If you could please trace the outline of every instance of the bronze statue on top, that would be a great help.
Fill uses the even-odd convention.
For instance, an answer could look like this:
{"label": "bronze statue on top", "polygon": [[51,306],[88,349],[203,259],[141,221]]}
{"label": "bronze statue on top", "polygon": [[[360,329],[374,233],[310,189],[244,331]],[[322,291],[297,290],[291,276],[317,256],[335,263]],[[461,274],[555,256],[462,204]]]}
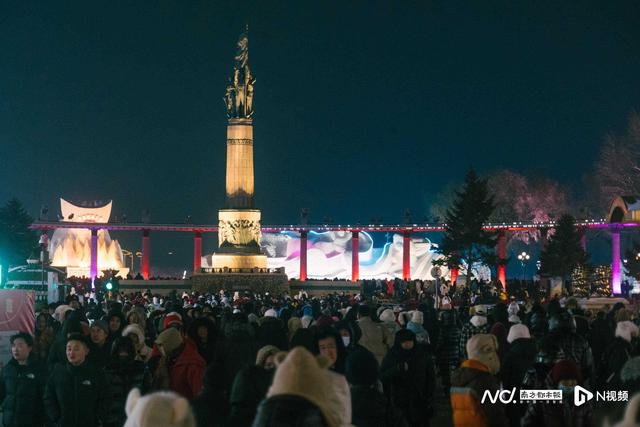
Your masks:
{"label": "bronze statue on top", "polygon": [[253,100],[255,80],[252,75],[248,63],[248,26],[243,34],[241,34],[237,43],[237,52],[235,56],[235,61],[233,77],[229,79],[223,99],[227,112],[227,117],[230,119],[241,118],[248,119],[252,118],[253,112]]}

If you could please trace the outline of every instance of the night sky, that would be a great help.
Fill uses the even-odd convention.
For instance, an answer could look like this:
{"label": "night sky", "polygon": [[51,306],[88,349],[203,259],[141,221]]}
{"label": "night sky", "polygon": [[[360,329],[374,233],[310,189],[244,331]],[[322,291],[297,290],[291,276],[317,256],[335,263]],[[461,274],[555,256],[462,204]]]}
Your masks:
{"label": "night sky", "polygon": [[[16,195],[35,217],[44,203],[55,218],[61,196],[73,201],[114,199],[114,215],[125,213],[134,222],[145,208],[149,209],[153,222],[182,222],[189,213],[197,223],[217,223],[217,209],[224,207],[226,114],[222,100],[226,79],[231,74],[237,38],[246,22],[250,27],[250,65],[256,78],[255,149],[256,200],[265,224],[298,222],[300,207],[308,207],[312,223],[328,216],[342,223],[381,217],[387,222],[400,221],[405,207],[421,218],[438,190],[449,181],[459,181],[470,164],[483,173],[503,166],[522,173],[547,175],[575,188],[592,168],[604,135],[624,131],[630,111],[640,108],[640,3],[634,0],[610,2],[472,1],[366,2],[355,1],[223,2],[201,1],[12,1],[0,2],[0,203]],[[154,242],[154,255],[168,265],[189,263],[190,235]],[[137,249],[138,237],[118,236],[126,247]],[[212,250],[216,242],[207,240],[204,251]],[[174,263],[165,254],[174,250]]]}

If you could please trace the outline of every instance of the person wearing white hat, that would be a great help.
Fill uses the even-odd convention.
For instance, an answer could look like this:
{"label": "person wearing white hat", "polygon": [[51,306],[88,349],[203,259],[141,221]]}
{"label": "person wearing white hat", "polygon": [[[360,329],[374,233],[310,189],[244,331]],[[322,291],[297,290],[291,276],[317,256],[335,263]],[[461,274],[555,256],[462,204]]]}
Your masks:
{"label": "person wearing white hat", "polygon": [[461,331],[459,345],[459,355],[460,360],[467,359],[467,354],[466,345],[468,340],[473,336],[477,334],[485,334],[489,333],[487,322],[487,310],[485,305],[476,305],[471,309],[472,315],[468,323],[463,326]]}

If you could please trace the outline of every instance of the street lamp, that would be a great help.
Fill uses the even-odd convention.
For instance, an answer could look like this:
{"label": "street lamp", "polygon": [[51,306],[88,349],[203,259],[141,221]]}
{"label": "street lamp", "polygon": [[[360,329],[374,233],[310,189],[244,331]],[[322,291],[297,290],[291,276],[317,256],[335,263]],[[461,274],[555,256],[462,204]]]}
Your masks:
{"label": "street lamp", "polygon": [[530,259],[530,255],[524,251],[517,256],[517,257],[520,262],[521,262],[522,272],[522,281],[526,280],[525,279],[525,268],[526,264]]}
{"label": "street lamp", "polygon": [[134,268],[134,259],[133,261],[134,254],[133,252],[123,248],[122,251],[123,256],[131,258],[130,259],[130,273],[133,274]]}

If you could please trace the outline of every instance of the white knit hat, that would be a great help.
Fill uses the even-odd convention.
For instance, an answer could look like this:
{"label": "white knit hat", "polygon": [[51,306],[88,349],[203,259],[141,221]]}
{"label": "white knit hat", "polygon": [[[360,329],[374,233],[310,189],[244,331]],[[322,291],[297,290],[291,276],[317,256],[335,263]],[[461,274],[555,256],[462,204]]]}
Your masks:
{"label": "white knit hat", "polygon": [[616,337],[622,337],[625,341],[630,342],[633,336],[638,336],[639,332],[639,328],[633,322],[629,321],[622,321],[617,323],[615,334]]}
{"label": "white knit hat", "polygon": [[134,387],[128,395],[125,408],[128,419],[123,427],[196,427],[196,423],[188,401],[184,398],[173,392],[157,392],[141,397],[140,390]]}
{"label": "white knit hat", "polygon": [[265,311],[264,316],[265,317],[271,317],[276,318],[278,317],[277,314],[276,310],[273,309],[269,309]]}
{"label": "white knit hat", "polygon": [[507,343],[511,343],[517,339],[524,338],[531,338],[529,330],[527,326],[522,324],[513,324],[509,330],[507,338]]}
{"label": "white knit hat", "polygon": [[383,310],[379,317],[380,321],[385,322],[395,322],[395,316],[393,310],[389,308]]}

